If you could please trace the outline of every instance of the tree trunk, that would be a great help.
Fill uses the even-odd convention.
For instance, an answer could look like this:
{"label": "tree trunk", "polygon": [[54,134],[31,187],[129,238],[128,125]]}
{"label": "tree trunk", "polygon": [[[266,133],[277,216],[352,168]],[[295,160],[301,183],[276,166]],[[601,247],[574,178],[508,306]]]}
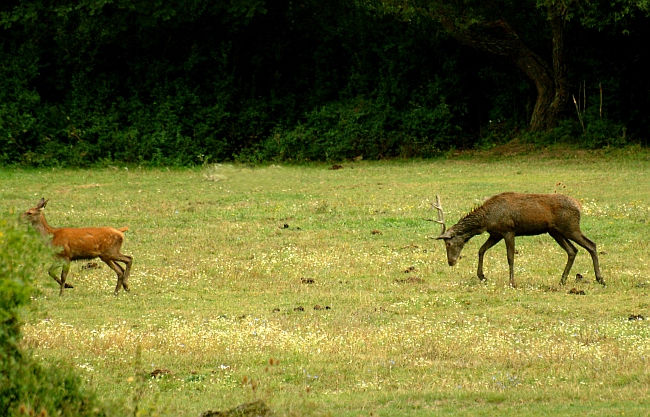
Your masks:
{"label": "tree trunk", "polygon": [[552,5],[547,7],[548,18],[551,29],[553,47],[552,51],[553,67],[549,66],[547,62],[525,45],[511,26],[502,18],[489,22],[482,22],[463,25],[462,20],[448,7],[439,4],[437,7],[426,10],[426,14],[439,21],[452,36],[461,43],[480,50],[506,57],[528,76],[535,84],[537,91],[537,97],[530,123],[530,130],[534,132],[546,130],[555,126],[560,112],[564,109],[568,100],[567,80],[564,58],[564,33],[566,9]]}

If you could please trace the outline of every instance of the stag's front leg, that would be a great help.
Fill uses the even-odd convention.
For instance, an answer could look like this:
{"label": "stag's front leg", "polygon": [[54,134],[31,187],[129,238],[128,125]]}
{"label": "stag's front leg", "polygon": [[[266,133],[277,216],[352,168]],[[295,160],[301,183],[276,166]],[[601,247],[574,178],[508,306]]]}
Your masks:
{"label": "stag's front leg", "polygon": [[483,265],[484,255],[486,251],[498,243],[502,238],[502,236],[498,236],[490,234],[488,240],[480,247],[478,255],[479,257],[477,273],[478,278],[482,281],[486,281],[483,271]]}
{"label": "stag's front leg", "polygon": [[515,237],[514,233],[509,233],[504,236],[507,252],[507,258],[509,266],[509,283],[512,288],[516,288],[514,277],[514,266],[515,244]]}

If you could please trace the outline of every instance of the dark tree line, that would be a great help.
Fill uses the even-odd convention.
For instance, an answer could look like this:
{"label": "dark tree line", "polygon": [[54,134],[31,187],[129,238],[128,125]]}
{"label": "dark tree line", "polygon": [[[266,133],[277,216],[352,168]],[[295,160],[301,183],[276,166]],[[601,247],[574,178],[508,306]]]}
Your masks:
{"label": "dark tree line", "polygon": [[332,160],[355,157],[430,156],[449,149],[489,145],[517,136],[536,141],[566,141],[589,147],[621,145],[631,141],[648,145],[650,90],[646,64],[650,41],[647,1],[526,0],[522,1],[355,0],[303,1],[231,0],[174,0],[153,2],[137,0],[11,0],[0,3],[0,163],[34,165],[83,165],[113,161],[184,165],[231,159],[264,160]]}

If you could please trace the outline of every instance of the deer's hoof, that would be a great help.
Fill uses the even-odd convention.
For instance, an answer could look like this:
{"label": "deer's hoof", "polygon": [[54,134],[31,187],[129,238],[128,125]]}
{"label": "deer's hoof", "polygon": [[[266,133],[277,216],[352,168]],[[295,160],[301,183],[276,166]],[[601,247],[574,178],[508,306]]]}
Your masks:
{"label": "deer's hoof", "polygon": [[65,284],[65,288],[74,288],[74,286],[72,284],[66,283]]}

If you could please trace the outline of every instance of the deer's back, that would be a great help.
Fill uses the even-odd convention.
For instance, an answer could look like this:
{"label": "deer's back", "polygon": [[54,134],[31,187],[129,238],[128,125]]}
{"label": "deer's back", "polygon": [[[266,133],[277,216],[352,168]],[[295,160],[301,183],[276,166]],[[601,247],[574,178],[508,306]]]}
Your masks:
{"label": "deer's back", "polygon": [[580,215],[580,203],[572,197],[559,194],[535,194],[504,193],[493,196],[482,205],[486,210],[487,230],[499,233],[514,231],[516,235],[533,235],[545,233],[552,229],[561,231],[579,229]]}
{"label": "deer's back", "polygon": [[119,252],[124,236],[120,230],[108,227],[95,227],[93,228],[64,228],[56,229],[53,233],[52,243],[54,246],[61,247],[62,251],[58,256],[71,260],[91,259],[108,252],[115,251]]}

